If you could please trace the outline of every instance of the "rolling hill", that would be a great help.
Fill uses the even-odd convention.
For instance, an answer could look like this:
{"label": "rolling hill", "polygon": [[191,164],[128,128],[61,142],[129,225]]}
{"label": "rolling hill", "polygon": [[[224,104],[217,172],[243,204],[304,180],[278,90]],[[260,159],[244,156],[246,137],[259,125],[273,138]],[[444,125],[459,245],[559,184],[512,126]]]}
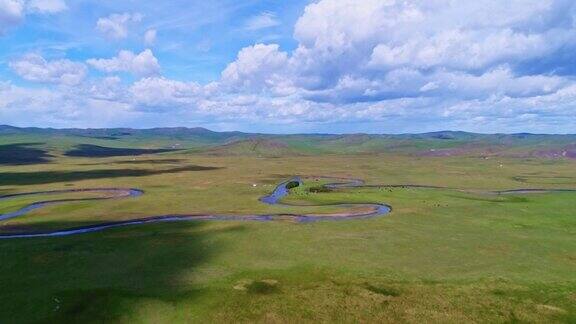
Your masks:
{"label": "rolling hill", "polygon": [[457,131],[446,131],[416,134],[305,134],[283,135],[234,132],[217,132],[202,128],[166,128],[138,129],[126,128],[92,129],[21,128],[10,126],[0,126],[0,153],[4,155],[4,159],[17,161],[19,156],[36,155],[40,154],[43,161],[52,155],[60,155],[86,157],[121,156],[155,154],[176,151],[187,154],[267,156],[338,154],[395,154],[419,156],[496,156],[554,158],[576,158],[576,135],[520,134],[480,134]]}

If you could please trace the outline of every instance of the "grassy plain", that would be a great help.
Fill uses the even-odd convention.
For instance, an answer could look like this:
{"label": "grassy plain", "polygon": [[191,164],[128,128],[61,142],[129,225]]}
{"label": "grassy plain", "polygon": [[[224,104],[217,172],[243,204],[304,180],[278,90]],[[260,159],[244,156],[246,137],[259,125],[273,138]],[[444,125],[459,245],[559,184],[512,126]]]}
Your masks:
{"label": "grassy plain", "polygon": [[[144,197],[94,202],[77,202],[52,206],[0,224],[0,231],[66,228],[106,221],[169,214],[238,214],[330,211],[334,208],[283,207],[262,205],[257,198],[271,191],[276,183],[296,174],[305,177],[325,176],[362,178],[369,184],[419,184],[478,190],[476,194],[444,189],[384,188],[345,189],[327,193],[311,193],[304,187],[295,189],[287,200],[300,203],[361,202],[384,202],[393,206],[391,215],[375,219],[299,224],[288,222],[262,223],[238,222],[193,222],[153,224],[70,237],[43,239],[0,240],[0,323],[41,322],[132,322],[155,323],[192,322],[517,322],[576,322],[576,193],[559,193],[501,196],[485,194],[485,190],[525,188],[576,188],[576,162],[528,158],[420,157],[387,154],[295,156],[278,158],[203,155],[187,151],[130,157],[90,158],[68,157],[53,153],[53,163],[0,166],[0,194],[75,188],[135,187],[145,190]],[[52,196],[40,196],[0,202],[0,213]]]}

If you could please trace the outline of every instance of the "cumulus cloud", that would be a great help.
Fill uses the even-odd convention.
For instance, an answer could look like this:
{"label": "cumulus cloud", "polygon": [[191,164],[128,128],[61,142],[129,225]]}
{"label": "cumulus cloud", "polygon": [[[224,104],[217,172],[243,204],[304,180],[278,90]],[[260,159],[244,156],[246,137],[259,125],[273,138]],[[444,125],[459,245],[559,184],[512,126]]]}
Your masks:
{"label": "cumulus cloud", "polygon": [[[565,47],[576,46],[574,17],[576,4],[563,0],[501,2],[494,0],[484,0],[473,3],[419,0],[407,1],[366,0],[360,3],[353,0],[322,0],[308,5],[296,24],[294,36],[298,43],[297,49],[290,53],[280,51],[279,46],[258,44],[241,49],[236,60],[223,71],[219,86],[220,96],[210,101],[204,101],[202,107],[229,107],[236,107],[245,114],[243,106],[238,104],[236,98],[249,98],[253,94],[264,95],[252,105],[253,111],[263,116],[297,116],[301,120],[326,122],[340,120],[383,120],[388,117],[399,118],[427,110],[427,116],[441,120],[448,117],[457,119],[457,113],[445,113],[449,107],[483,107],[473,110],[479,118],[490,103],[505,102],[511,107],[521,107],[534,98],[550,98],[573,85],[571,78],[554,74],[553,70],[545,74],[524,74],[520,68],[523,63],[550,56]],[[537,114],[531,104],[528,112],[524,111],[523,115]],[[501,103],[497,109],[510,111]],[[497,114],[510,117],[509,113],[499,112]]]}
{"label": "cumulus cloud", "polygon": [[286,66],[288,59],[287,53],[281,52],[278,45],[274,44],[272,45],[256,44],[256,45],[244,48],[239,53],[236,61],[228,65],[222,73],[222,83],[235,89],[260,90],[274,85],[279,72]]}
{"label": "cumulus cloud", "polygon": [[14,27],[20,23],[24,16],[24,5],[22,1],[16,0],[0,0],[0,35],[6,32],[10,28]]}
{"label": "cumulus cloud", "polygon": [[251,31],[259,30],[277,26],[281,24],[280,23],[275,13],[271,12],[264,12],[252,17],[246,22],[245,29]]}
{"label": "cumulus cloud", "polygon": [[[402,44],[394,45],[383,43],[375,47],[370,58],[369,65],[375,68],[388,69],[404,66],[409,66],[421,69],[427,69],[437,67],[442,67],[463,70],[483,69],[500,63],[534,58],[548,54],[553,48],[550,43],[556,41],[552,35],[542,34],[531,34],[516,33],[509,29],[504,29],[486,34],[478,31],[451,30],[439,33],[430,37],[414,38]],[[565,42],[557,42],[561,44]]]}
{"label": "cumulus cloud", "polygon": [[[536,98],[553,98],[574,85],[569,77],[552,74],[525,75],[516,67],[522,62],[547,56],[564,46],[574,43],[572,17],[574,5],[566,1],[533,1],[529,7],[519,3],[505,4],[499,1],[483,0],[482,5],[439,1],[392,1],[366,0],[361,3],[351,0],[322,0],[307,6],[303,15],[297,22],[294,34],[299,46],[291,53],[281,51],[277,44],[258,44],[241,49],[235,61],[226,67],[217,83],[210,85],[211,92],[202,86],[163,78],[149,78],[140,81],[129,89],[135,106],[186,109],[220,118],[278,121],[303,121],[319,123],[385,121],[391,118],[424,123],[449,119],[453,122],[465,123],[473,115],[479,118],[512,118],[510,111],[518,110],[525,116],[538,113],[537,105],[530,103]],[[575,96],[561,96],[557,105],[565,107]]]}
{"label": "cumulus cloud", "polygon": [[150,107],[154,108],[171,107],[175,105],[190,104],[195,102],[201,95],[203,91],[202,87],[196,83],[192,82],[182,82],[168,79],[161,77],[151,77],[139,80],[130,87],[130,93],[135,104],[140,107]]}
{"label": "cumulus cloud", "polygon": [[150,76],[159,74],[160,70],[160,66],[157,59],[149,48],[138,54],[125,50],[119,52],[118,56],[108,59],[91,59],[87,60],[88,64],[97,69],[107,73],[124,72],[132,73],[137,76]]}
{"label": "cumulus cloud", "polygon": [[105,100],[112,101],[116,101],[120,102],[125,100],[124,96],[125,92],[124,86],[120,77],[116,76],[110,76],[97,81],[91,83],[87,89],[88,96],[95,99]]}
{"label": "cumulus cloud", "polygon": [[8,29],[12,28],[20,24],[24,19],[27,14],[35,13],[36,14],[54,14],[66,10],[67,6],[64,0],[0,0],[0,36],[5,33]]}
{"label": "cumulus cloud", "polygon": [[[294,27],[295,50],[283,51],[278,44],[257,44],[241,49],[234,61],[228,64],[217,81],[206,85],[169,79],[161,76],[158,61],[150,49],[140,52],[122,51],[114,58],[87,60],[88,65],[107,73],[128,72],[143,78],[132,84],[124,84],[119,77],[108,77],[80,88],[74,96],[94,100],[107,100],[132,111],[149,113],[170,111],[175,120],[214,120],[233,123],[276,123],[305,122],[316,125],[377,123],[395,126],[394,131],[421,131],[440,127],[490,131],[521,129],[525,124],[534,130],[562,123],[567,130],[574,121],[576,90],[572,61],[558,58],[576,50],[576,3],[569,0],[480,0],[472,2],[435,0],[384,1],[380,0],[319,0],[309,3]],[[129,14],[108,17],[104,29],[115,38],[126,38],[128,25],[142,18]],[[246,30],[259,30],[277,25],[278,20],[273,13],[264,13],[246,22]],[[157,32],[151,28],[144,36],[145,45],[153,46]],[[54,80],[56,72],[45,74],[35,72],[35,79]],[[53,62],[36,60],[34,67],[50,66]],[[538,67],[528,73],[526,65]]]}
{"label": "cumulus cloud", "polygon": [[27,88],[16,86],[8,82],[0,82],[0,117],[3,122],[11,124],[21,122],[21,116],[26,116],[26,122],[44,126],[49,125],[57,127],[70,127],[70,125],[101,127],[108,125],[115,120],[129,118],[130,111],[127,105],[123,103],[94,99],[84,94],[75,93],[71,88],[50,89],[46,88]]}
{"label": "cumulus cloud", "polygon": [[121,14],[111,14],[110,16],[98,19],[96,26],[96,30],[103,34],[106,37],[112,39],[123,39],[128,37],[128,30],[129,24],[133,23],[137,23],[141,21],[143,17],[140,13],[123,13]]}
{"label": "cumulus cloud", "polygon": [[567,44],[575,43],[573,19],[575,5],[565,0],[506,2],[487,0],[472,3],[436,1],[390,1],[366,0],[360,4],[351,0],[323,0],[308,6],[296,25],[295,36],[300,45],[291,58],[291,62],[297,72],[300,86],[308,90],[334,88],[344,79],[364,77],[376,82],[383,82],[396,70],[408,69],[428,73],[434,70],[443,70],[473,74],[484,73],[504,64],[512,66],[522,62],[549,55]]}
{"label": "cumulus cloud", "polygon": [[76,85],[83,81],[86,75],[86,68],[84,64],[75,62],[65,59],[48,61],[40,55],[31,53],[9,63],[9,65],[17,74],[26,80],[36,82],[55,83],[67,85]]}

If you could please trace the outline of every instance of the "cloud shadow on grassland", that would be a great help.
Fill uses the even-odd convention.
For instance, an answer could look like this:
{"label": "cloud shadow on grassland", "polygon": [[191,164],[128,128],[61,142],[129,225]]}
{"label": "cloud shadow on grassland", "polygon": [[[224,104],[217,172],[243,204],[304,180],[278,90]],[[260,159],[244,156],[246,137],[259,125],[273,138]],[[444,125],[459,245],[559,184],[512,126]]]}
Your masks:
{"label": "cloud shadow on grassland", "polygon": [[49,163],[51,155],[46,150],[35,147],[44,143],[18,143],[14,144],[0,145],[0,165],[27,165]]}
{"label": "cloud shadow on grassland", "polygon": [[116,148],[106,147],[95,145],[86,144],[82,144],[77,146],[73,149],[66,152],[65,155],[71,157],[85,157],[102,158],[107,157],[130,156],[138,156],[150,154],[154,154],[171,152],[180,151],[176,149],[151,149],[129,148]]}
{"label": "cloud shadow on grassland", "polygon": [[[127,321],[151,304],[170,309],[172,304],[180,302],[190,303],[205,296],[206,292],[189,281],[182,283],[182,277],[208,261],[219,249],[213,238],[220,234],[244,229],[242,225],[234,224],[212,227],[200,222],[181,222],[183,223],[149,224],[69,237],[37,239],[0,240],[0,248],[3,260],[0,264],[0,285],[2,289],[0,296],[0,322],[102,323]],[[88,225],[84,222],[44,223],[52,228],[71,228]]]}
{"label": "cloud shadow on grassland", "polygon": [[94,179],[101,179],[127,177],[138,177],[185,172],[192,172],[209,171],[221,169],[220,167],[210,167],[194,165],[187,166],[169,169],[156,170],[142,169],[107,169],[79,171],[49,171],[27,172],[10,172],[0,173],[0,186],[17,185],[30,185],[69,182]]}

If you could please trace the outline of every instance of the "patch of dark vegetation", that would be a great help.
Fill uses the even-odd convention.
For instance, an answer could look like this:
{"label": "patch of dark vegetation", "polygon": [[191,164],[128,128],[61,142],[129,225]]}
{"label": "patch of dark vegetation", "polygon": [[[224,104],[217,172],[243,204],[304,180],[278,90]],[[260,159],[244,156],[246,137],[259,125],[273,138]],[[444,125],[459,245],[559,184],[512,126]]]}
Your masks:
{"label": "patch of dark vegetation", "polygon": [[514,176],[510,178],[515,181],[524,183],[528,182],[528,179],[525,177],[518,176]]}
{"label": "patch of dark vegetation", "polygon": [[104,147],[96,145],[82,144],[77,146],[73,149],[66,152],[65,155],[71,157],[94,157],[98,158],[103,157],[130,156],[137,156],[149,154],[154,154],[178,151],[177,149],[146,149],[124,148],[118,148]]}
{"label": "patch of dark vegetation", "polygon": [[50,156],[46,150],[35,147],[44,143],[19,143],[17,144],[0,145],[0,165],[26,165],[46,163],[50,162]]}
{"label": "patch of dark vegetation", "polygon": [[0,185],[29,185],[79,181],[83,180],[128,177],[138,177],[185,172],[193,172],[217,170],[222,168],[216,167],[209,167],[193,165],[163,170],[135,169],[107,169],[80,171],[52,171],[30,172],[14,172],[2,173],[0,177]]}
{"label": "patch of dark vegetation", "polygon": [[456,138],[455,134],[454,134],[451,132],[438,132],[434,133],[431,133],[430,136],[431,138],[443,140],[452,140]]}
{"label": "patch of dark vegetation", "polygon": [[245,286],[248,293],[261,295],[277,293],[279,290],[278,285],[277,287],[277,282],[273,280],[261,280],[259,281],[255,281]]}
{"label": "patch of dark vegetation", "polygon": [[120,137],[112,136],[78,136],[80,137],[84,137],[96,139],[107,140],[116,140],[120,139]]}
{"label": "patch of dark vegetation", "polygon": [[114,162],[116,164],[171,164],[180,163],[184,161],[185,160],[179,159],[156,159],[154,160],[130,160]]}
{"label": "patch of dark vegetation", "polygon": [[398,290],[393,288],[387,287],[375,286],[369,283],[364,283],[364,288],[374,293],[390,297],[398,297],[402,294]]}
{"label": "patch of dark vegetation", "polygon": [[315,186],[310,188],[307,190],[311,193],[328,193],[333,191],[333,190],[325,186]]}
{"label": "patch of dark vegetation", "polygon": [[506,290],[500,289],[495,289],[491,291],[492,294],[496,296],[502,297],[506,297],[506,296],[510,295]]}
{"label": "patch of dark vegetation", "polygon": [[300,183],[297,181],[291,181],[287,183],[285,187],[287,188],[285,189],[292,189],[300,186]]}

